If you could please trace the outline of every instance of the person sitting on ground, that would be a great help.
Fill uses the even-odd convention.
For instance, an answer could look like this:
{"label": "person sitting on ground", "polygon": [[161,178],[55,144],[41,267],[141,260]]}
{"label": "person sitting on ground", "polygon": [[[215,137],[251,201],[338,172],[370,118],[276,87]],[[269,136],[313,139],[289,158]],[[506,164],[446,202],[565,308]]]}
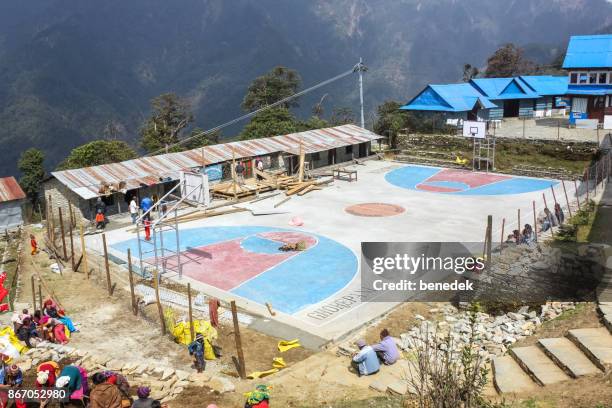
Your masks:
{"label": "person sitting on ground", "polygon": [[56,388],[66,388],[68,396],[72,399],[82,399],[83,383],[81,373],[78,366],[74,365],[68,365],[63,368],[59,376],[56,381]]}
{"label": "person sitting on ground", "polygon": [[534,232],[530,224],[525,224],[524,228],[521,235],[522,235],[522,242],[528,244],[533,242],[534,240]]}
{"label": "person sitting on ground", "polygon": [[514,243],[518,245],[521,244],[521,235],[519,230],[518,229],[514,229],[513,232],[512,236],[513,236]]}
{"label": "person sitting on ground", "polygon": [[96,227],[99,230],[101,230],[105,228],[105,218],[103,212],[100,210],[99,209],[95,217]]}
{"label": "person sitting on ground", "polygon": [[28,316],[22,319],[22,324],[16,332],[17,337],[27,345],[27,347],[31,348],[35,347],[39,340],[38,334],[36,330],[36,325],[31,321],[31,317]]}
{"label": "person sitting on ground", "polygon": [[48,316],[55,319],[59,320],[62,324],[66,326],[70,332],[79,332],[75,325],[70,317],[66,316],[64,309],[59,308],[56,302],[49,295],[43,304],[43,313]]}
{"label": "person sitting on ground", "polygon": [[40,324],[43,328],[44,332],[43,339],[59,344],[63,345],[68,343],[68,339],[65,333],[65,326],[58,319],[52,318],[48,316],[43,316],[40,320]]}
{"label": "person sitting on ground", "polygon": [[117,386],[108,382],[107,379],[103,373],[97,373],[92,376],[93,388],[90,393],[90,408],[122,408],[122,396]]}
{"label": "person sitting on ground", "polygon": [[130,405],[132,402],[132,398],[130,395],[130,385],[127,379],[121,374],[116,372],[110,371],[104,371],[103,374],[107,377],[107,382],[116,385],[122,395],[124,401],[129,401]]}
{"label": "person sitting on ground", "polygon": [[[35,382],[38,389],[47,389],[55,387],[56,379],[60,372],[59,367],[57,363],[52,361],[46,361],[39,365],[36,370],[37,373]],[[48,404],[49,400],[47,399],[40,399],[40,406],[44,407]]]}
{"label": "person sitting on ground", "polygon": [[195,360],[194,361],[195,367],[198,373],[205,371],[206,363],[204,357],[204,338],[201,332],[196,335],[196,336],[194,341],[189,344],[188,349],[190,355],[194,356]]}
{"label": "person sitting on ground", "polygon": [[361,350],[353,356],[352,361],[352,366],[357,372],[359,376],[364,376],[371,375],[377,373],[380,369],[380,363],[375,351],[374,351],[372,347],[366,344],[365,340],[361,339],[356,342],[356,346]]}
{"label": "person sitting on ground", "polygon": [[271,387],[264,385],[257,385],[254,391],[249,392],[244,395],[248,398],[245,403],[245,408],[268,408],[270,396],[269,395],[269,391]]}
{"label": "person sitting on ground", "polygon": [[546,231],[552,227],[557,226],[557,222],[556,217],[552,214],[548,208],[544,208],[544,214],[542,222],[542,227],[541,229],[543,232]]}
{"label": "person sitting on ground", "polygon": [[513,244],[515,243],[515,239],[513,234],[508,234],[505,243],[508,244]]}
{"label": "person sitting on ground", "polygon": [[390,335],[389,331],[385,327],[380,333],[380,337],[381,341],[378,343],[373,345],[372,347],[381,363],[383,363],[386,365],[392,365],[398,360],[400,356],[399,351],[396,344],[394,339]]}
{"label": "person sitting on ground", "polygon": [[564,213],[559,203],[555,203],[554,207],[555,215],[557,222],[560,225],[564,223]]}
{"label": "person sitting on ground", "polygon": [[155,400],[149,397],[151,391],[149,387],[143,386],[139,386],[136,392],[138,399],[133,402],[131,408],[152,408]]}
{"label": "person sitting on ground", "polygon": [[[23,383],[23,374],[21,369],[15,363],[9,366],[5,364],[3,355],[2,367],[0,367],[0,389],[4,390],[4,392],[0,393],[0,407],[8,407],[8,395],[5,390],[9,388],[13,389],[21,387]],[[16,408],[26,408],[26,403],[22,400],[14,400]]]}
{"label": "person sitting on ground", "polygon": [[31,253],[31,255],[34,255],[38,253],[39,252],[38,247],[37,241],[34,235],[30,234]]}

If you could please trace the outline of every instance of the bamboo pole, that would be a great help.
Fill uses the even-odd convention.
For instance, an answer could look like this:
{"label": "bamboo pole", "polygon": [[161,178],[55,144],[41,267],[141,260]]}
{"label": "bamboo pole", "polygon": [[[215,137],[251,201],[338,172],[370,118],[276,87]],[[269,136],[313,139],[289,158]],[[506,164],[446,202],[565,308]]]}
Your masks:
{"label": "bamboo pole", "polygon": [[88,265],[87,253],[85,244],[84,233],[84,229],[82,225],[80,227],[80,237],[82,256],[82,263],[85,274],[87,279],[89,279],[89,273],[90,273]]}
{"label": "bamboo pole", "polygon": [[75,220],[72,203],[69,200],[69,207],[70,225],[73,227],[71,228],[75,228],[76,227]]}
{"label": "bamboo pole", "polygon": [[566,189],[566,187],[563,179],[562,181],[562,185],[564,193],[564,195],[566,200],[566,204],[568,208],[568,212],[570,219],[572,216],[572,212]]}
{"label": "bamboo pole", "polygon": [[553,220],[552,217],[555,217],[554,213],[550,212],[550,210],[547,205],[546,198],[544,193],[542,193],[543,201],[544,201],[545,209],[549,209],[549,212],[547,215],[545,210],[545,216],[548,220],[549,215],[548,214],[550,214],[551,219],[549,219],[550,224],[551,236],[554,236]]}
{"label": "bamboo pole", "polygon": [[48,200],[49,209],[48,214],[48,224],[50,227],[50,236],[53,246],[55,246],[55,236],[54,215],[52,201],[52,197],[53,196],[49,195]]}
{"label": "bamboo pole", "polygon": [[305,156],[303,148],[303,144],[302,139],[300,139],[299,152],[299,165],[298,176],[298,180],[300,183],[303,182],[304,178],[304,170]]}
{"label": "bamboo pole", "polygon": [[165,336],[166,330],[166,326],[164,317],[163,308],[161,304],[159,290],[158,271],[156,268],[154,271],[154,286],[156,298],[156,302],[158,310],[160,320],[161,328],[161,334]]}
{"label": "bamboo pole", "polygon": [[246,370],[244,356],[243,352],[238,319],[237,314],[237,309],[235,301],[231,301],[231,309],[233,321],[234,329],[234,334],[236,346],[238,357],[239,373],[241,378],[244,379],[246,378]]}
{"label": "bamboo pole", "polygon": [[43,301],[42,288],[40,283],[38,284],[39,302],[39,309],[41,312],[42,314],[43,306]]}
{"label": "bamboo pole", "polygon": [[129,247],[127,251],[128,263],[128,274],[129,278],[130,290],[132,310],[133,313],[136,317],[138,314],[138,306],[136,302],[134,286],[132,267],[131,250]]}
{"label": "bamboo pole", "polygon": [[190,334],[190,341],[194,341],[195,337],[193,319],[192,300],[190,283],[188,282],[187,286],[188,296],[188,308],[189,314]]}
{"label": "bamboo pole", "polygon": [[518,229],[520,232],[521,228],[521,212],[520,207],[517,211],[518,223]]}
{"label": "bamboo pole", "polygon": [[488,244],[487,249],[487,268],[489,268],[491,264],[492,244],[492,215],[488,215],[487,220],[487,240]]}
{"label": "bamboo pole", "polygon": [[110,273],[110,269],[108,257],[107,244],[105,235],[103,232],[102,236],[103,244],[104,258],[106,277],[109,296],[113,295],[112,294],[112,286]]}
{"label": "bamboo pole", "polygon": [[504,236],[505,222],[505,218],[503,218],[502,221],[501,233],[500,246],[500,253],[501,253],[503,246],[503,245],[505,241]]}
{"label": "bamboo pole", "polygon": [[589,166],[587,166],[586,173],[586,208],[588,209],[589,198],[590,182],[590,175]]}
{"label": "bamboo pole", "polygon": [[67,254],[67,250],[65,238],[65,232],[63,218],[63,214],[61,206],[58,210],[59,210],[59,216],[60,228],[62,243],[64,261],[66,261],[68,258]]}
{"label": "bamboo pole", "polygon": [[553,198],[555,204],[557,204],[557,201],[553,186],[552,185],[550,186]]}

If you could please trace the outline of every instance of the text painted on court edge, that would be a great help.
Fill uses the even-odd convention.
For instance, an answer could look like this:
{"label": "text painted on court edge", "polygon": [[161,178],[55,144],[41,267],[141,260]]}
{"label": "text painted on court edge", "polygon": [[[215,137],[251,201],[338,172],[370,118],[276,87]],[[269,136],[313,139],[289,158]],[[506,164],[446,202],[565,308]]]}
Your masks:
{"label": "text painted on court edge", "polygon": [[[525,246],[493,244],[490,261],[485,257],[485,245],[481,242],[364,242],[361,246],[361,302],[395,302],[418,301],[433,302],[506,301],[541,302],[550,301],[591,301],[597,297],[605,270],[605,253],[600,261],[597,256],[582,257],[578,256],[567,265],[567,257],[544,257],[539,250]],[[532,255],[522,255],[520,251],[527,251]],[[518,253],[519,262],[511,258]]]}

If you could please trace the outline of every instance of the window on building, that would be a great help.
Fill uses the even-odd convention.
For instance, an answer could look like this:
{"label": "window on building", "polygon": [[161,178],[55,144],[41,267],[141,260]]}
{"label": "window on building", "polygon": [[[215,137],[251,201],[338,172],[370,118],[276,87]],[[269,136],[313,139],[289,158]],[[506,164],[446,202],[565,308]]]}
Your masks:
{"label": "window on building", "polygon": [[318,152],[314,153],[312,153],[311,156],[311,161],[319,161],[320,159],[320,153]]}
{"label": "window on building", "polygon": [[580,73],[579,76],[579,83],[582,84],[587,84],[588,82],[588,77],[587,73]]}
{"label": "window on building", "polygon": [[600,72],[599,75],[598,83],[601,84],[606,84],[608,79],[608,73],[606,72]]}
{"label": "window on building", "polygon": [[612,71],[609,71],[608,74],[608,83],[611,84],[612,84]]}
{"label": "window on building", "polygon": [[573,72],[571,73],[570,74],[570,78],[569,80],[570,84],[577,84],[578,82],[578,74],[577,72]]}
{"label": "window on building", "polygon": [[589,75],[589,84],[596,84],[597,82],[597,72],[590,72]]}
{"label": "window on building", "polygon": [[352,154],[353,152],[353,146],[351,145],[345,147],[345,153],[348,154]]}
{"label": "window on building", "polygon": [[594,104],[594,108],[604,108],[605,104],[605,97],[603,96],[596,96],[594,99],[593,106]]}

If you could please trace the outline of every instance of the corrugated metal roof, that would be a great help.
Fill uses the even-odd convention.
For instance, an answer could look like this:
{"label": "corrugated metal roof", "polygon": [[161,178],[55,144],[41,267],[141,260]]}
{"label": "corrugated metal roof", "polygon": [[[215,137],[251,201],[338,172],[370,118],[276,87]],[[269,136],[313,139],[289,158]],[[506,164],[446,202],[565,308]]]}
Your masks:
{"label": "corrugated metal roof", "polygon": [[475,87],[491,100],[520,99],[528,99],[537,98],[540,96],[523,83],[518,81],[513,77],[508,78],[477,78],[470,81]]}
{"label": "corrugated metal roof", "polygon": [[554,96],[567,94],[568,86],[568,76],[558,76],[544,75],[540,76],[534,75],[532,76],[519,76],[519,80],[527,84],[533,91],[542,96]]}
{"label": "corrugated metal roof", "polygon": [[480,93],[471,85],[467,83],[456,83],[458,84],[430,85],[418,95],[401,108],[403,110],[414,110],[458,112],[471,111],[478,102],[485,109],[497,107],[488,98]]}
{"label": "corrugated metal roof", "polygon": [[4,202],[16,200],[20,200],[26,198],[25,194],[13,176],[9,177],[0,178],[0,202]]}
{"label": "corrugated metal roof", "polygon": [[612,67],[612,34],[607,34],[603,35],[596,35],[574,36],[570,38],[565,58],[563,64],[563,68],[567,69],[578,68],[608,68]]}
{"label": "corrugated metal roof", "polygon": [[300,142],[305,153],[313,153],[379,139],[383,137],[354,125],[345,125],[334,127],[272,137],[213,145],[182,152],[140,158],[122,162],[84,168],[52,172],[52,176],[84,199],[90,199],[99,196],[99,189],[103,183],[114,185],[125,182],[124,188],[129,190],[145,185],[155,184],[164,178],[178,179],[179,171],[232,160],[232,150],[237,159],[283,152],[299,154]]}

